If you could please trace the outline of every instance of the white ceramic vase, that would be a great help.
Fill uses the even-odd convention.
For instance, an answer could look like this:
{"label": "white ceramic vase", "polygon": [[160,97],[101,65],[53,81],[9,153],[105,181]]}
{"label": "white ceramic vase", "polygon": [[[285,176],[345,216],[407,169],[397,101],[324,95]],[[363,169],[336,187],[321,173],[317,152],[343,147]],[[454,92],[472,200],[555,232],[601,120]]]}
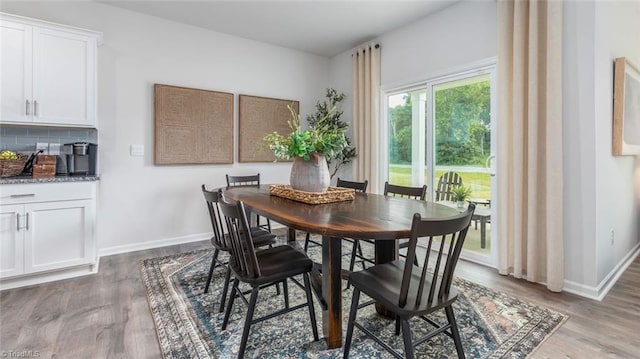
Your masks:
{"label": "white ceramic vase", "polygon": [[326,155],[314,153],[310,155],[310,160],[305,160],[300,157],[295,157],[291,168],[290,183],[292,188],[300,191],[311,192],[326,192],[330,184],[330,176],[328,167],[325,156]]}

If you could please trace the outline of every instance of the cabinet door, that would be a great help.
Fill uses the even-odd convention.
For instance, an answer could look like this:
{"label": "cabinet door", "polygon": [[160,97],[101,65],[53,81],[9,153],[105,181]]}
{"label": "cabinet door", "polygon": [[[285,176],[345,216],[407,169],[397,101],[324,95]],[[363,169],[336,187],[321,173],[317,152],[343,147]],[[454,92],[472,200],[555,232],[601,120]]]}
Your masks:
{"label": "cabinet door", "polygon": [[31,97],[32,89],[32,26],[6,21],[0,21],[0,92],[0,122],[32,122],[33,105]]}
{"label": "cabinet door", "polygon": [[25,205],[25,212],[28,217],[25,226],[25,271],[29,273],[91,263],[95,263],[95,253],[93,211],[93,200],[79,200],[29,204]]}
{"label": "cabinet door", "polygon": [[22,274],[24,271],[24,251],[23,232],[20,227],[24,225],[23,205],[2,205],[0,208],[0,278]]}
{"label": "cabinet door", "polygon": [[56,30],[35,27],[33,38],[34,45],[33,56],[33,78],[34,122],[54,124],[88,126],[95,127],[95,59],[96,39]]}

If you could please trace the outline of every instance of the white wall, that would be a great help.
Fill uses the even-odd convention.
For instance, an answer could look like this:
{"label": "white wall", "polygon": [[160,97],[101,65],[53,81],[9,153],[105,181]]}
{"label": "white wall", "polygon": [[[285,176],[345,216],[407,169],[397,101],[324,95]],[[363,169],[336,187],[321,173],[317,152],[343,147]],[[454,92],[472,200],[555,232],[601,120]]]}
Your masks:
{"label": "white wall", "polygon": [[484,59],[497,56],[496,2],[461,2],[406,26],[383,35],[378,39],[381,46],[381,85],[383,89],[405,85],[436,76],[444,75],[461,67]]}
{"label": "white wall", "polygon": [[[635,67],[640,67],[640,2],[608,1],[610,2],[595,2],[595,50],[594,54],[595,80],[593,88],[595,92],[596,173],[596,228],[595,235],[597,259],[597,282],[602,282],[625,256],[640,243],[640,233],[638,227],[637,214],[640,201],[636,199],[640,193],[634,182],[634,175],[640,168],[633,156],[612,156],[613,71],[613,62],[616,57],[626,57]],[[611,244],[610,229],[614,229],[615,239]]]}
{"label": "white wall", "polygon": [[[102,176],[98,211],[100,248],[109,251],[158,244],[165,240],[187,240],[200,237],[210,231],[199,190],[202,183],[212,186],[223,186],[225,173],[261,173],[266,182],[284,182],[288,180],[289,164],[249,164],[157,167],[152,165],[153,101],[152,84],[162,83],[224,91],[300,100],[303,115],[312,111],[316,101],[323,99],[325,88],[330,86],[348,95],[343,107],[345,120],[351,121],[351,50],[328,59],[175,23],[91,2],[69,3],[2,2],[2,11],[104,32],[104,43],[99,50],[99,138]],[[611,156],[612,60],[623,55],[640,67],[640,5],[636,2],[564,2],[563,66],[565,207],[565,274],[571,290],[597,294],[612,272],[640,242],[640,158]],[[375,40],[382,45],[382,87],[386,89],[427,79],[497,55],[496,2],[461,2],[416,22],[383,35]],[[129,144],[145,144],[145,158],[128,157]],[[615,230],[615,243],[611,245],[609,228]]]}
{"label": "white wall", "polygon": [[[381,89],[386,90],[399,86],[403,86],[460,70],[462,66],[467,66],[472,63],[496,56],[497,51],[496,2],[461,2],[383,35],[367,43],[378,43],[381,47]],[[352,120],[352,49],[332,58],[330,65],[330,76],[331,86],[348,95],[343,106],[345,120]]]}
{"label": "white wall", "polygon": [[[640,63],[640,2],[590,2],[564,2],[564,45],[563,78],[564,125],[563,134],[565,157],[564,165],[565,181],[564,201],[565,231],[565,266],[566,284],[565,289],[593,297],[601,297],[615,281],[616,277],[636,252],[640,243],[638,224],[640,200],[640,161],[632,156],[612,156],[613,62],[615,58],[624,56],[634,63]],[[610,239],[614,229],[614,241]]]}
{"label": "white wall", "polygon": [[[98,244],[103,254],[158,245],[164,243],[205,238],[211,230],[200,188],[201,183],[211,187],[225,185],[225,173],[241,174],[260,173],[263,182],[288,183],[290,164],[282,163],[186,166],[153,166],[153,83],[159,83],[244,94],[299,100],[303,116],[311,112],[316,101],[323,98],[329,82],[329,59],[176,23],[92,2],[3,2],[1,11],[103,32],[104,42],[98,50],[99,58],[99,148],[101,180],[99,184],[98,218]],[[129,144],[145,144],[145,157],[129,157]]]}
{"label": "white wall", "polygon": [[[639,2],[585,2],[564,2],[563,63],[563,116],[564,166],[565,270],[567,289],[585,295],[597,297],[610,282],[613,271],[620,267],[640,242],[638,226],[640,215],[640,160],[632,157],[615,157],[611,155],[612,62],[615,57],[626,56],[639,63]],[[465,65],[496,56],[497,50],[496,15],[496,2],[462,2],[418,21],[381,36],[376,41],[382,45],[382,90],[414,83],[458,69]],[[349,51],[332,58],[330,68],[332,85],[351,95],[351,59]],[[615,242],[611,245],[609,228],[615,228]],[[346,107],[351,111],[351,100]]]}
{"label": "white wall", "polygon": [[565,278],[573,287],[573,291],[580,291],[584,285],[593,287],[596,283],[596,260],[594,235],[596,226],[595,209],[595,178],[596,164],[594,160],[596,152],[595,144],[595,94],[593,90],[594,76],[594,26],[594,2],[565,2],[563,16],[563,143],[564,159],[563,163],[564,179],[564,226]]}

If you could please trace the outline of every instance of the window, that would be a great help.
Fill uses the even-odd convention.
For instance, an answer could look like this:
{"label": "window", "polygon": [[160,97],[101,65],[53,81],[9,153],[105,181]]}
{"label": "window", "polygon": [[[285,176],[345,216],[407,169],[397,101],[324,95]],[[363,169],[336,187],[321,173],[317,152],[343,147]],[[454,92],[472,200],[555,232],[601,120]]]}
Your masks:
{"label": "window", "polygon": [[487,215],[473,222],[465,244],[465,249],[479,255],[491,257],[491,224],[490,217],[492,193],[491,188],[492,179],[489,164],[492,154],[492,113],[495,96],[495,64],[450,76],[432,79],[416,86],[389,92],[385,95],[388,142],[388,168],[387,177],[390,183],[408,186],[428,185],[430,201],[439,199],[436,193],[439,178],[446,172],[454,172],[461,177],[463,185],[470,188],[472,200],[478,204],[478,211]]}

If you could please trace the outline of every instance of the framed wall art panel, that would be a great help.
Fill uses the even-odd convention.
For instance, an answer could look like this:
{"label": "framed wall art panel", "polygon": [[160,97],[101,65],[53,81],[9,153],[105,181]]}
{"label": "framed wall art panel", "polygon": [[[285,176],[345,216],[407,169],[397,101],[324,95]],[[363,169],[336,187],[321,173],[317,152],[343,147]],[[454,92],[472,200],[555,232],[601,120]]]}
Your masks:
{"label": "framed wall art panel", "polygon": [[640,155],[640,71],[624,58],[616,58],[614,66],[614,91],[613,114],[613,155]]}
{"label": "framed wall art panel", "polygon": [[291,114],[286,105],[290,105],[299,114],[299,102],[292,100],[277,99],[244,95],[239,95],[239,147],[238,162],[272,162],[276,159],[272,152],[263,144],[262,140],[264,136],[275,131],[284,135],[291,132],[288,122],[291,118]]}
{"label": "framed wall art panel", "polygon": [[154,165],[222,164],[233,164],[234,142],[234,132],[233,115],[234,97],[232,93],[219,92],[166,85],[154,84],[154,132]]}

